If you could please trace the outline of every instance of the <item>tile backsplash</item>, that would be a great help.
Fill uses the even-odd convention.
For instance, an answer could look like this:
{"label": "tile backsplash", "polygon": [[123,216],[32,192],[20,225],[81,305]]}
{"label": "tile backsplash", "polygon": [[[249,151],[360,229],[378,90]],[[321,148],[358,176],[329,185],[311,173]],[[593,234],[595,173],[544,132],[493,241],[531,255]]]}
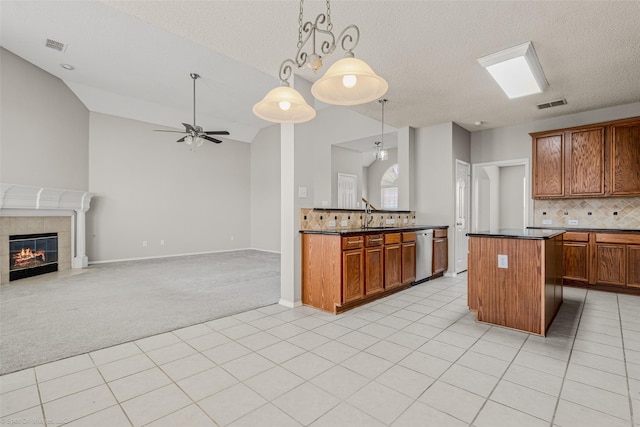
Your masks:
{"label": "tile backsplash", "polygon": [[[640,197],[619,197],[613,198],[564,199],[560,200],[534,200],[534,226],[569,227],[632,229],[640,229]],[[551,220],[552,224],[544,224],[542,220]],[[577,226],[572,221],[578,221]]]}
{"label": "tile backsplash", "polygon": [[[300,230],[325,230],[336,229],[359,228],[364,227],[365,213],[361,210],[352,211],[338,210],[334,211],[328,210],[315,210],[311,208],[300,208]],[[372,227],[394,227],[415,224],[415,212],[409,212],[398,213],[382,212],[372,212],[370,215],[371,220],[368,225]],[[389,224],[390,220],[394,220],[392,224]]]}

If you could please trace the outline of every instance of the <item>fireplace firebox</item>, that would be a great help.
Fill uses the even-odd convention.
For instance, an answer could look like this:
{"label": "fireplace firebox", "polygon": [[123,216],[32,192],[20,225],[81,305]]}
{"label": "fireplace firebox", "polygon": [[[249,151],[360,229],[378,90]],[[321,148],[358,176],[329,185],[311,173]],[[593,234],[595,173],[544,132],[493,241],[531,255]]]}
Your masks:
{"label": "fireplace firebox", "polygon": [[11,281],[34,276],[51,272],[58,271],[58,240],[57,233],[42,233],[38,234],[18,235],[9,236],[9,247],[10,257],[9,280]]}

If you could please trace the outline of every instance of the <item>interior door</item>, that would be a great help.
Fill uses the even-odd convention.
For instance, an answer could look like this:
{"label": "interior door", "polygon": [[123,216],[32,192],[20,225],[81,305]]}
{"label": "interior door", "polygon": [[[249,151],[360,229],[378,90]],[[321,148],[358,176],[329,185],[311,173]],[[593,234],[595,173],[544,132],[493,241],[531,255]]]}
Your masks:
{"label": "interior door", "polygon": [[338,208],[343,209],[352,209],[356,208],[357,177],[356,175],[338,173]]}
{"label": "interior door", "polygon": [[456,185],[455,189],[456,193],[455,198],[456,202],[455,213],[455,230],[454,235],[455,243],[455,273],[459,273],[467,270],[468,237],[466,235],[469,231],[470,201],[470,164],[456,159]]}

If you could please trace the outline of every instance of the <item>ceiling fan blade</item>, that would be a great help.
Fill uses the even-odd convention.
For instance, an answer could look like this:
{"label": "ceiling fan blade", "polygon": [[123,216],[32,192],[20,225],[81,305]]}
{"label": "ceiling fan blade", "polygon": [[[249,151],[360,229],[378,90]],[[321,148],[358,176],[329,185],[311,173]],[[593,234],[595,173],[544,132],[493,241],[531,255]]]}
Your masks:
{"label": "ceiling fan blade", "polygon": [[205,131],[204,134],[209,135],[228,135],[231,134],[227,131]]}
{"label": "ceiling fan blade", "polygon": [[184,141],[188,135],[186,136],[185,136],[176,141],[177,142],[184,142]]}
{"label": "ceiling fan blade", "polygon": [[222,142],[223,141],[213,138],[212,138],[206,135],[202,134],[201,133],[200,137],[206,140],[211,142],[218,143],[218,144]]}
{"label": "ceiling fan blade", "polygon": [[185,127],[188,132],[194,132],[196,131],[194,127],[191,125],[186,123],[182,123]]}
{"label": "ceiling fan blade", "polygon": [[179,133],[185,133],[184,131],[180,131],[164,130],[155,130],[153,131],[162,132]]}

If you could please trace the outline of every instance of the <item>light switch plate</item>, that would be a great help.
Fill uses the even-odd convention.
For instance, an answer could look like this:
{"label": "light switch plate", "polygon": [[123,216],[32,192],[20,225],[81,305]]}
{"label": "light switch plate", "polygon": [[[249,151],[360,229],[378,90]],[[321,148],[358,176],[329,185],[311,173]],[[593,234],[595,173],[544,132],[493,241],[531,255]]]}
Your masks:
{"label": "light switch plate", "polygon": [[548,219],[544,220],[542,222],[543,225],[550,225],[552,224],[552,220]]}
{"label": "light switch plate", "polygon": [[499,254],[498,257],[498,268],[508,269],[508,256],[506,255]]}
{"label": "light switch plate", "polygon": [[577,220],[568,220],[568,225],[572,225],[577,226],[579,223],[579,221]]}
{"label": "light switch plate", "polygon": [[298,197],[301,198],[306,198],[307,196],[307,188],[305,187],[299,187],[298,190]]}

